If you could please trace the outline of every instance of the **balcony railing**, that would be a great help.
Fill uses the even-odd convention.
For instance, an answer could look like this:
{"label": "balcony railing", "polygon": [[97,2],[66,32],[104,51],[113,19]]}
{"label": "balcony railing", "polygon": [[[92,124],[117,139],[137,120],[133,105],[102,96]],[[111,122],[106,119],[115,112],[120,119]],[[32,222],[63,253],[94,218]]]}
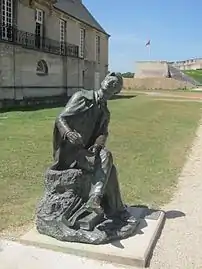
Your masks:
{"label": "balcony railing", "polygon": [[41,51],[59,55],[74,57],[79,57],[79,47],[75,45],[64,42],[58,42],[58,41],[47,38],[42,37],[28,32],[22,31],[12,26],[8,25],[0,25],[0,41],[8,42],[11,43],[16,44],[29,49],[39,50]]}

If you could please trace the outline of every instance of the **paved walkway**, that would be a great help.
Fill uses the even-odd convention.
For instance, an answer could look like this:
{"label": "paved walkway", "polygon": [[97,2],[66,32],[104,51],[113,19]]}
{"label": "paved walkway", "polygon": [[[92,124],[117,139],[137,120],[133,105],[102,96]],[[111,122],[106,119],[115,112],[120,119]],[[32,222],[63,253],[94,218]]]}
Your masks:
{"label": "paved walkway", "polygon": [[166,206],[165,210],[170,210],[163,232],[158,243],[157,243],[151,263],[151,269],[197,269],[202,268],[202,190],[202,123],[197,132],[197,136],[191,152],[183,169],[179,182],[179,190],[175,195],[172,202]]}
{"label": "paved walkway", "polygon": [[18,243],[4,240],[5,241],[0,241],[0,268],[3,269],[63,269],[68,269],[66,268],[75,269],[119,269],[124,269],[121,267],[117,267],[114,265],[101,262],[84,258],[77,257],[75,256],[38,248],[30,246],[25,246]]}

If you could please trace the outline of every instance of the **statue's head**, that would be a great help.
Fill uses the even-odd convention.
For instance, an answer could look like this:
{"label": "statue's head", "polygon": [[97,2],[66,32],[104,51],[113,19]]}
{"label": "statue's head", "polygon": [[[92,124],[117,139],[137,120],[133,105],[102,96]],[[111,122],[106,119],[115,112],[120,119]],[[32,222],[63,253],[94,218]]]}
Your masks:
{"label": "statue's head", "polygon": [[123,86],[123,79],[120,73],[110,72],[112,73],[107,74],[107,75],[104,80],[103,80],[101,84],[101,88],[103,95],[103,99],[107,100],[113,96],[114,95],[120,93],[121,90]]}

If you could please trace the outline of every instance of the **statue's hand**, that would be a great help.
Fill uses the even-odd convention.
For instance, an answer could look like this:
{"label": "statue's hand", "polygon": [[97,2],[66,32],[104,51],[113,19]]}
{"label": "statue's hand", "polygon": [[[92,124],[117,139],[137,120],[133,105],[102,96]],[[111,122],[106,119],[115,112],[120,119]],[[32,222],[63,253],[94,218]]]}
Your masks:
{"label": "statue's hand", "polygon": [[74,131],[69,131],[71,132],[66,133],[65,138],[71,143],[75,145],[82,145],[83,147],[83,141],[81,136],[78,132]]}
{"label": "statue's hand", "polygon": [[97,144],[94,145],[89,148],[89,151],[95,154],[95,155],[99,154],[101,150],[103,147],[101,145]]}

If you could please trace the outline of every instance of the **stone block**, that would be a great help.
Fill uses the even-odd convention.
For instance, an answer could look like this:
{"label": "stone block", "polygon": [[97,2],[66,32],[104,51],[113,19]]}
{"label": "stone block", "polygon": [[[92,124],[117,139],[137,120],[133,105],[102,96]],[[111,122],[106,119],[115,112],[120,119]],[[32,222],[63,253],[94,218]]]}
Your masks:
{"label": "stone block", "polygon": [[133,215],[140,218],[140,223],[138,227],[135,235],[126,239],[120,241],[116,241],[109,244],[103,245],[90,245],[78,243],[62,242],[50,237],[40,234],[34,229],[29,232],[21,237],[20,241],[25,244],[32,245],[57,251],[70,254],[104,261],[117,264],[124,266],[136,266],[145,267],[149,259],[153,249],[162,229],[165,217],[165,213],[163,211],[151,210],[146,208],[140,207],[133,207],[129,209]]}

